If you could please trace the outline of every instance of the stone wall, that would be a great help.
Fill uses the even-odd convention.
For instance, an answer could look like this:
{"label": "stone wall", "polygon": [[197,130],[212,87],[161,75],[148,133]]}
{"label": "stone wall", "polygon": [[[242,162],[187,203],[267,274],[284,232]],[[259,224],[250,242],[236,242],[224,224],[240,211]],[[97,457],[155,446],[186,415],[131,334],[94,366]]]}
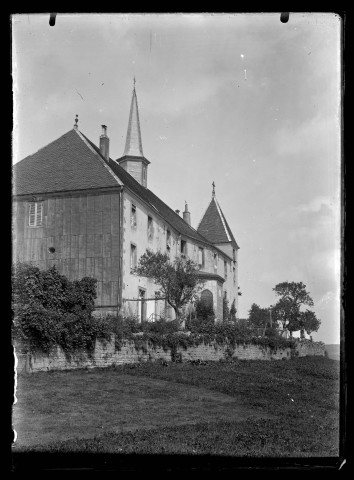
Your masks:
{"label": "stone wall", "polygon": [[[172,353],[170,349],[164,351],[162,347],[156,347],[146,344],[146,350],[137,350],[133,342],[128,341],[123,344],[120,350],[116,350],[113,337],[112,341],[104,343],[97,341],[95,349],[91,357],[84,351],[68,358],[60,347],[53,348],[50,354],[36,353],[26,353],[25,346],[18,343],[14,345],[17,362],[17,373],[32,373],[42,371],[67,370],[84,368],[105,367],[142,362],[162,360],[172,361]],[[227,345],[219,345],[215,343],[192,346],[187,349],[179,348],[176,353],[180,355],[182,361],[194,360],[211,361],[217,361],[228,358],[236,358],[242,360],[274,360],[289,359],[293,356],[325,355],[325,349],[324,344],[307,341],[297,342],[295,350],[288,348],[273,351],[267,347],[249,344],[245,345],[239,345],[233,350]]]}

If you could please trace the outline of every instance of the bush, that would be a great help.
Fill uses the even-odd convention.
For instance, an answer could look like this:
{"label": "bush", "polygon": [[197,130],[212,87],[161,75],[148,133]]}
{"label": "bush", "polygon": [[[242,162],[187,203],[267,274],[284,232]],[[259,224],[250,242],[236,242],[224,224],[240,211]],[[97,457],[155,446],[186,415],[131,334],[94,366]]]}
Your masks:
{"label": "bush", "polygon": [[205,319],[201,317],[188,319],[186,320],[185,329],[193,333],[210,333],[211,330],[212,332],[213,327],[215,324],[214,316],[210,316]]}
{"label": "bush", "polygon": [[201,299],[197,299],[195,303],[196,318],[202,318],[200,319],[206,320],[210,317],[215,318],[215,314],[212,303]]}
{"label": "bush", "polygon": [[55,267],[43,271],[35,266],[19,263],[14,266],[12,275],[13,293],[13,331],[14,337],[27,343],[30,349],[40,350],[48,353],[54,345],[60,345],[66,353],[83,348],[90,353],[93,349],[97,338],[109,339],[109,330],[103,320],[94,318],[92,314],[94,307],[94,300],[96,296],[96,279],[86,277],[80,280],[71,282],[68,278],[58,272]]}
{"label": "bush", "polygon": [[146,332],[162,334],[167,334],[176,332],[179,330],[179,326],[177,321],[175,320],[171,321],[167,321],[163,319],[161,319],[154,322],[144,322],[141,324],[143,333],[144,332]]}

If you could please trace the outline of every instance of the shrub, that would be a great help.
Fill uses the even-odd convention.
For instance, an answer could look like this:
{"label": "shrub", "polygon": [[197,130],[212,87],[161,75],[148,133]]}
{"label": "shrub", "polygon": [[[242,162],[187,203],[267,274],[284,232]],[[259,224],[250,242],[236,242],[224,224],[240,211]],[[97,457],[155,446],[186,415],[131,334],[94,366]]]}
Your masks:
{"label": "shrub", "polygon": [[215,314],[212,303],[201,299],[197,299],[195,303],[195,307],[196,317],[201,319],[206,320],[211,317],[214,318]]}
{"label": "shrub", "polygon": [[194,318],[188,319],[186,321],[185,329],[193,333],[207,333],[211,331],[212,331],[214,324],[215,326],[215,321],[213,316],[210,316],[205,319],[201,317]]}
{"label": "shrub", "polygon": [[109,339],[109,330],[103,319],[97,319],[92,316],[96,294],[96,280],[88,277],[73,282],[63,275],[59,274],[55,267],[43,271],[36,267],[18,262],[14,267],[12,272],[13,296],[13,333],[15,338],[26,341],[30,349],[41,350],[48,353],[54,345],[60,345],[66,353],[83,348],[90,353],[93,349],[97,338]]}

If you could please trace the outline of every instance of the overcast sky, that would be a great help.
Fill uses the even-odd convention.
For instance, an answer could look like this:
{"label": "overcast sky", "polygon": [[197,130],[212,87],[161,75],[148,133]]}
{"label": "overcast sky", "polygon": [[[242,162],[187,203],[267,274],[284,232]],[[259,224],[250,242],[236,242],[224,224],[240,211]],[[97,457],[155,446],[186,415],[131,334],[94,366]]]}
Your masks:
{"label": "overcast sky", "polygon": [[196,228],[211,199],[212,181],[216,183],[216,196],[239,245],[240,317],[246,318],[252,302],[266,308],[277,301],[272,288],[282,281],[303,281],[315,301],[314,310],[323,323],[313,338],[328,343],[339,343],[340,253],[340,133],[340,71],[341,67],[340,20],[334,13],[291,14],[288,23],[280,23],[280,14],[203,14],[173,15],[59,14],[54,27],[49,27],[49,14],[14,15],[12,20],[13,34],[14,130],[13,163],[33,153],[73,128],[75,115],[79,114],[79,129],[97,145],[102,124],[107,125],[110,139],[110,156],[115,159],[123,155],[133,83],[135,74],[144,154],[151,162],[148,172],[148,187],[172,208],[183,210],[186,199],[192,218],[192,225]]}

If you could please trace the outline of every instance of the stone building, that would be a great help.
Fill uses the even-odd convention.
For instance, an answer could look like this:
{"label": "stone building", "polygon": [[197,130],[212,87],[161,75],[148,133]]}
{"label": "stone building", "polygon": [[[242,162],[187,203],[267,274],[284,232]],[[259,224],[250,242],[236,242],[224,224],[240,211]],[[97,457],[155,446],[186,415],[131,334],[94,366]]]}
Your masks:
{"label": "stone building", "polygon": [[153,320],[162,316],[173,318],[173,311],[163,299],[159,299],[156,294],[158,287],[146,279],[133,275],[131,271],[147,248],[169,253],[172,259],[182,253],[200,264],[200,276],[205,282],[201,296],[212,301],[217,318],[222,319],[223,296],[227,296],[230,306],[234,299],[237,309],[238,297],[238,264],[237,253],[239,248],[216,199],[214,187],[210,203],[197,229],[193,228],[187,204],[182,216],[171,208],[148,189],[148,167],[150,162],[143,154],[136,90],[134,85],[125,146],[123,156],[114,161],[109,155],[109,141],[107,127],[103,124],[98,147],[79,130],[77,117],[74,127],[56,140],[14,165],[13,202],[13,261],[29,262],[44,270],[55,264],[57,269],[72,281],[88,275],[97,279],[96,310],[102,312],[120,312],[137,315],[141,319]]}

